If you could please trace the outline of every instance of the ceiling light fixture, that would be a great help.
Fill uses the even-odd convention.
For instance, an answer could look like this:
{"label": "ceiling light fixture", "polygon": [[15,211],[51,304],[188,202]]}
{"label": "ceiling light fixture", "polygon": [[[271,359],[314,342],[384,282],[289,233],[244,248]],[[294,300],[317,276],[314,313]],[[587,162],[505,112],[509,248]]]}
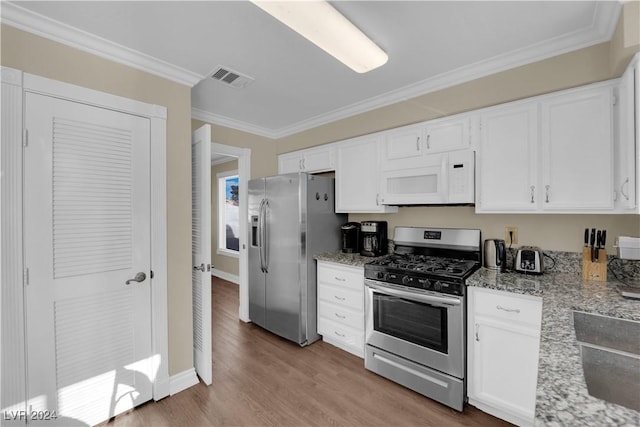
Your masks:
{"label": "ceiling light fixture", "polygon": [[379,67],[387,62],[388,55],[363,33],[326,1],[311,0],[305,1],[269,1],[251,0],[254,4],[310,41],[358,73],[364,73]]}

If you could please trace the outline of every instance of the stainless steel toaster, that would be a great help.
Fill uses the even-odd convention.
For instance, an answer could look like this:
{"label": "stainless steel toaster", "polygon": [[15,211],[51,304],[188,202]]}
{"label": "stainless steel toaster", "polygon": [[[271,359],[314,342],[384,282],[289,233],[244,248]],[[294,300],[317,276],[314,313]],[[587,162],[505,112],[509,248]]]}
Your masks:
{"label": "stainless steel toaster", "polygon": [[529,246],[523,246],[517,250],[516,256],[514,262],[514,270],[519,272],[535,274],[542,274],[544,270],[543,253],[539,247]]}

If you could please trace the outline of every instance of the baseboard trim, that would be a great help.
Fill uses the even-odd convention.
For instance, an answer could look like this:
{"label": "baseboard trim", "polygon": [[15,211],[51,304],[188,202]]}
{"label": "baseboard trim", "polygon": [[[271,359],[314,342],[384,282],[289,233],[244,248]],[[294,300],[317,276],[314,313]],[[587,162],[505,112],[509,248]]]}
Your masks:
{"label": "baseboard trim", "polygon": [[239,285],[239,276],[228,273],[218,269],[212,268],[211,271],[211,275],[228,281],[236,284]]}
{"label": "baseboard trim", "polygon": [[191,368],[187,370],[171,376],[169,381],[170,381],[169,387],[171,396],[178,393],[199,383],[199,380],[196,374],[195,368]]}

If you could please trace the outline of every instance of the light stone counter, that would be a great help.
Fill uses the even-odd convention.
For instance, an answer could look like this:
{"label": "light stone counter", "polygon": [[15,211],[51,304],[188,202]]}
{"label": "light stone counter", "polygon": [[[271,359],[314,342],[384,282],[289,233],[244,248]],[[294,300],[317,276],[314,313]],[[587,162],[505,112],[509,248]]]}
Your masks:
{"label": "light stone counter", "polygon": [[618,282],[583,282],[580,273],[574,268],[566,268],[561,270],[574,270],[569,272],[550,272],[539,276],[527,275],[512,272],[498,273],[482,268],[467,280],[468,285],[542,297],[543,303],[535,424],[544,426],[640,426],[640,412],[593,397],[588,394],[582,368],[581,359],[573,325],[573,310],[577,310],[633,320],[640,320],[640,301],[622,298],[617,289]]}
{"label": "light stone counter", "polygon": [[362,256],[358,254],[348,253],[344,253],[340,251],[329,252],[321,253],[313,257],[317,260],[331,262],[350,266],[363,268],[366,263],[370,262],[379,258],[380,257],[368,257]]}

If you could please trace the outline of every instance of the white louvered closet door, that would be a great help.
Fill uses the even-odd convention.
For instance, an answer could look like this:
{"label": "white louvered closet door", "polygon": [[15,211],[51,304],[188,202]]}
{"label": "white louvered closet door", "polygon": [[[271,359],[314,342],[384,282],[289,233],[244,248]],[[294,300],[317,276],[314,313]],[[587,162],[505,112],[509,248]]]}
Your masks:
{"label": "white louvered closet door", "polygon": [[[92,426],[151,398],[155,362],[151,351],[150,248],[150,126],[149,119],[28,92],[25,99],[25,124],[28,134],[28,146],[24,148],[25,265],[28,269],[28,283],[25,288],[26,302],[28,388],[29,406],[33,411],[54,411],[60,425],[76,425],[75,420]],[[139,273],[145,274],[146,280],[125,283]]]}
{"label": "white louvered closet door", "polygon": [[212,355],[211,332],[211,274],[210,270],[211,258],[211,126],[205,125],[193,132],[191,149],[192,153],[192,259],[193,263],[192,278],[194,363],[196,371],[204,383],[208,385],[212,384]]}

